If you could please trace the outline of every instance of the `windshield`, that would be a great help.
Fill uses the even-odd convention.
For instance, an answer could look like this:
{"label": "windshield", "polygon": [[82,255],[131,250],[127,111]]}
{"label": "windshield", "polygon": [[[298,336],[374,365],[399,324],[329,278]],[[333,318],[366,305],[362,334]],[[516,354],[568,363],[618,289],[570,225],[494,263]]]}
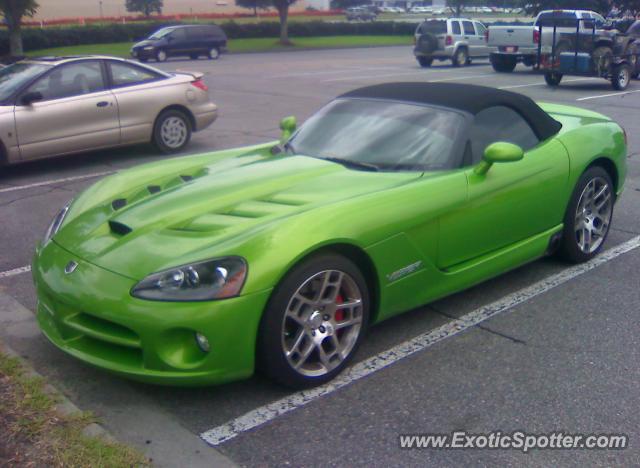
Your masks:
{"label": "windshield", "polygon": [[288,151],[297,154],[343,162],[348,166],[390,171],[418,171],[451,169],[461,163],[455,152],[459,136],[465,127],[465,117],[457,112],[440,108],[388,101],[357,99],[339,99],[329,104],[308,120],[290,140],[287,145]]}
{"label": "windshield", "polygon": [[3,101],[7,99],[24,85],[40,75],[50,68],[50,65],[28,63],[20,62],[0,69],[0,101]]}
{"label": "windshield", "polygon": [[166,36],[172,32],[176,28],[164,28],[157,31],[150,36],[149,39],[160,39]]}

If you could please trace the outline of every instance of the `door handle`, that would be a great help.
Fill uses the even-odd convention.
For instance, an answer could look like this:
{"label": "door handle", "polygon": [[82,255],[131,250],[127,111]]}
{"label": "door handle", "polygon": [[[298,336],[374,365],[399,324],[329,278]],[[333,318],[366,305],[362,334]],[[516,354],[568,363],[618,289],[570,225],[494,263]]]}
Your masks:
{"label": "door handle", "polygon": [[107,107],[110,103],[106,101],[102,101],[97,103],[97,107],[103,108],[101,107]]}

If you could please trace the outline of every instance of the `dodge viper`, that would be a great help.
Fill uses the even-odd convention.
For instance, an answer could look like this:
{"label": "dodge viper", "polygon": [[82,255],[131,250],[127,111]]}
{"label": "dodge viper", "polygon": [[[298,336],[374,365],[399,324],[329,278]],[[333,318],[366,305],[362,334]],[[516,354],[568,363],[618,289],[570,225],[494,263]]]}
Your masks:
{"label": "dodge viper", "polygon": [[391,83],[352,90],[326,105],[297,129],[294,116],[281,121],[282,139],[267,144],[167,160],[126,170],[101,180],[74,199],[56,215],[34,257],[33,271],[38,299],[38,321],[45,335],[59,348],[81,360],[120,375],[146,382],[175,385],[217,384],[248,377],[257,369],[279,383],[300,389],[329,381],[350,362],[369,326],[552,253],[572,262],[586,262],[601,251],[610,227],[614,205],[625,180],[626,135],[621,127],[602,114],[564,105],[537,103],[522,95],[490,88],[457,84]]}

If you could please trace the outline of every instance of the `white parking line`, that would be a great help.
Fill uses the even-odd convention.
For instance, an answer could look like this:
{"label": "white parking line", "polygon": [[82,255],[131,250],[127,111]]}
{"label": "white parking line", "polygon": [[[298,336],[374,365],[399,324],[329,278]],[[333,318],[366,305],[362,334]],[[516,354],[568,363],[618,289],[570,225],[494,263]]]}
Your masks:
{"label": "white parking line", "polygon": [[4,193],[22,190],[61,183],[74,181],[104,176],[107,175],[112,174],[116,171],[107,171],[103,172],[82,175],[46,181],[24,185],[18,186],[14,186],[0,189],[0,193]]}
{"label": "white parking line", "polygon": [[605,98],[610,97],[621,96],[640,92],[640,90],[635,90],[633,91],[622,92],[614,93],[585,97],[576,99],[578,101],[583,101],[595,99]]}
{"label": "white parking line", "polygon": [[1,279],[18,275],[30,272],[31,270],[31,266],[25,266],[17,268],[8,271],[0,272],[0,279]]}
{"label": "white parking line", "polygon": [[[504,90],[508,89],[512,89],[528,87],[541,86],[545,85],[546,87],[546,83],[543,79],[543,81],[534,83],[517,85],[513,85],[500,87],[498,89]],[[563,83],[576,82],[586,81],[601,80],[600,78],[579,78],[575,79],[567,79],[562,81]]]}
{"label": "white parking line", "polygon": [[268,79],[284,78],[299,77],[314,76],[318,75],[335,74],[347,73],[372,71],[381,70],[402,70],[407,68],[396,67],[386,66],[384,67],[355,67],[333,70],[306,72],[293,73],[273,75],[265,77]]}
{"label": "white parking line", "polygon": [[210,445],[216,446],[287,413],[323,397],[429,347],[445,339],[450,338],[495,316],[505,312],[521,304],[628,252],[640,247],[640,235],[626,242],[608,250],[589,262],[571,267],[509,295],[495,302],[477,309],[429,332],[425,333],[354,365],[332,381],[322,386],[307,390],[297,392],[274,402],[253,410],[225,424],[215,427],[200,434],[201,438]]}

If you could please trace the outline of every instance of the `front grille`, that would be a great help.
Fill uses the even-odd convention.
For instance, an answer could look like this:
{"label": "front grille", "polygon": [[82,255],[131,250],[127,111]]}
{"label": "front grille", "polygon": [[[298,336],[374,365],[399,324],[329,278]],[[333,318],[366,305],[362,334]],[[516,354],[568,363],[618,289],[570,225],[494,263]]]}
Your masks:
{"label": "front grille", "polygon": [[129,328],[84,312],[65,316],[59,323],[62,335],[68,345],[82,352],[95,357],[119,363],[128,367],[143,368],[143,354],[141,341],[139,336]]}

